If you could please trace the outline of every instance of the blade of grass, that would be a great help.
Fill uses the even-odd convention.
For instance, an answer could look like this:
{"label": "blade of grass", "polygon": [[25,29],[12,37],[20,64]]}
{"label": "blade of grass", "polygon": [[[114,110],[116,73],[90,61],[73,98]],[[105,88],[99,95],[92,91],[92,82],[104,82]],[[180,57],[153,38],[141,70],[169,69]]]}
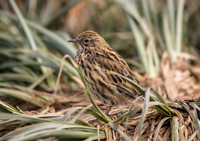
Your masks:
{"label": "blade of grass", "polygon": [[17,3],[16,5],[15,0],[9,0],[10,3],[13,9],[18,17],[19,20],[23,28],[28,39],[33,50],[37,50],[37,46],[36,45],[33,37],[31,33],[29,28],[28,28],[27,24],[22,15],[19,9],[18,8]]}
{"label": "blade of grass", "polygon": [[1,112],[12,113],[18,113],[22,114],[22,112],[20,112],[20,111],[16,109],[12,106],[8,104],[7,103],[0,100],[0,110]]}
{"label": "blade of grass", "polygon": [[[44,138],[53,137],[51,136],[56,137],[61,138],[59,137],[72,138],[80,139],[83,138],[87,138],[91,136],[95,136],[97,133],[94,131],[97,129],[93,128],[93,130],[88,130],[84,127],[74,125],[70,127],[71,126],[67,127],[70,129],[68,130],[62,129],[56,128],[58,129],[52,128],[48,129],[48,128],[42,130],[38,130],[36,126],[35,132],[27,133],[25,132],[26,134],[22,136],[23,135],[18,136],[10,137],[12,139],[8,139],[11,141],[18,140],[35,140]],[[101,138],[105,138],[104,132],[101,131],[100,136]],[[52,124],[50,123],[49,123],[50,125]]]}
{"label": "blade of grass", "polygon": [[126,119],[127,117],[141,110],[143,105],[138,105],[140,106],[135,107],[133,110],[129,111],[123,115],[118,118],[117,118],[116,122],[119,123],[121,120],[122,124]]}
{"label": "blade of grass", "polygon": [[[139,101],[142,97],[139,97],[134,100],[129,109],[128,112],[118,118],[116,121],[116,122],[119,122],[120,120],[122,120],[122,123],[126,120],[127,117],[132,114],[136,112],[139,111],[139,108],[143,107],[139,105],[138,107],[135,107],[134,111],[135,110],[133,113],[132,113],[132,109],[134,107],[135,103],[137,103],[137,101]],[[138,108],[138,107],[140,107]],[[123,119],[123,120],[122,119]]]}
{"label": "blade of grass", "polygon": [[[75,137],[79,135],[77,134],[76,133],[84,132],[86,133],[90,133],[92,134],[84,138],[86,138],[90,136],[98,134],[97,133],[96,128],[94,128],[83,126],[71,124],[61,123],[57,123],[49,122],[47,123],[42,123],[25,127],[9,133],[10,134],[7,134],[1,138],[0,139],[1,140],[20,140],[25,138],[28,140],[33,140],[41,138],[46,138],[50,136],[52,136],[63,137],[61,136],[68,137],[78,138],[80,137]],[[105,137],[105,132],[101,130],[100,131],[100,137],[103,136]],[[57,132],[56,134],[48,134],[48,131]],[[73,136],[68,135],[68,132],[66,131],[74,132],[74,134],[70,134]],[[61,132],[63,133],[63,132],[67,134],[60,134]],[[74,136],[75,134],[76,134],[76,136]],[[40,134],[41,133],[43,134]],[[45,136],[47,137],[44,137]]]}
{"label": "blade of grass", "polygon": [[179,0],[178,5],[177,19],[176,24],[176,51],[179,52],[181,51],[182,43],[181,45],[182,41],[182,33],[183,29],[182,31],[183,19],[183,12],[185,0]]}
{"label": "blade of grass", "polygon": [[38,79],[27,75],[22,74],[10,73],[3,73],[5,74],[0,74],[0,81],[4,81],[13,80],[11,81],[16,80],[23,81],[32,83]]}
{"label": "blade of grass", "polygon": [[[147,21],[146,28],[148,28],[149,34],[150,35],[147,35],[149,39],[149,42],[151,42],[149,54],[148,52],[149,60],[150,62],[150,58],[152,60],[149,65],[149,66],[153,68],[149,69],[151,70],[150,75],[150,77],[154,77],[159,73],[160,69],[159,60],[157,50],[156,52],[154,37],[155,39],[153,29],[151,18],[151,15],[153,14],[149,14],[150,12],[149,8],[150,4],[148,0],[141,0],[142,4],[143,8],[142,8],[145,18],[145,20],[143,18],[143,21]],[[154,69],[154,65],[155,65],[156,71],[155,73]],[[153,65],[153,60],[156,63],[154,64]]]}
{"label": "blade of grass", "polygon": [[55,15],[53,10],[52,10],[54,2],[53,0],[47,0],[49,1],[45,2],[45,6],[43,7],[41,12],[39,16],[41,17],[39,19],[41,24],[44,25],[45,25],[45,24],[48,20],[52,19],[52,15]]}
{"label": "blade of grass", "polygon": [[62,123],[63,122],[67,119],[68,119],[71,114],[76,111],[80,109],[82,109],[82,107],[74,107],[68,111],[64,116],[62,119]]}
{"label": "blade of grass", "polygon": [[149,105],[150,92],[150,88],[148,88],[145,93],[145,98],[143,107],[141,116],[139,124],[138,135],[138,141],[142,140],[141,139],[141,137],[142,133],[141,133],[144,120],[145,120],[146,115],[148,111]]}
{"label": "blade of grass", "polygon": [[48,104],[47,102],[46,102],[42,99],[38,97],[34,96],[31,95],[24,92],[23,92],[16,90],[4,88],[0,88],[0,93],[3,93],[7,95],[12,96],[19,99],[23,100],[27,102],[29,102],[39,107],[42,107]]}
{"label": "blade of grass", "polygon": [[118,124],[111,122],[107,123],[116,131],[118,132],[125,141],[133,141],[120,129]]}
{"label": "blade of grass", "polygon": [[199,132],[200,131],[195,131],[190,137],[187,141],[193,141],[195,137]]}
{"label": "blade of grass", "polygon": [[[153,94],[160,100],[160,102],[164,104],[164,106],[160,106],[160,105],[155,106],[156,109],[162,114],[166,116],[171,116],[172,114],[170,110],[168,105],[167,104],[162,98],[155,90],[151,88],[152,89],[150,89]],[[145,95],[145,91],[134,81],[122,75],[112,71],[109,71],[112,73],[118,75],[128,82],[130,85],[131,83],[132,88],[140,94],[144,96]],[[152,97],[150,95],[150,100],[153,101],[157,101]]]}
{"label": "blade of grass", "polygon": [[176,45],[175,41],[176,43],[175,36],[175,12],[174,8],[175,2],[174,0],[168,0],[167,2],[167,6],[168,10],[165,11],[168,11],[169,15],[169,20],[171,35],[172,33],[171,40],[173,41],[172,44],[173,50],[175,50],[175,43]]}
{"label": "blade of grass", "polygon": [[89,109],[86,111],[95,117],[99,120],[103,121],[103,122],[107,123],[107,119],[106,121],[104,117],[101,116],[103,115],[101,115],[95,111],[91,109]]}
{"label": "blade of grass", "polygon": [[149,66],[147,61],[147,57],[145,55],[145,50],[144,39],[141,33],[141,31],[139,31],[139,30],[136,26],[136,25],[131,17],[127,14],[126,15],[126,16],[128,20],[133,34],[135,38],[136,42],[138,48],[137,48],[142,62],[145,70],[147,72],[149,72],[149,68],[148,70]]}
{"label": "blade of grass", "polygon": [[[38,32],[42,34],[46,37],[47,41],[48,42],[54,45],[54,47],[55,47],[65,54],[68,54],[74,58],[75,57],[76,49],[70,46],[69,45],[66,41],[55,33],[56,32],[51,31],[36,23],[28,20],[26,20],[27,24],[32,28],[36,30]],[[16,16],[13,15],[7,12],[0,10],[0,15],[4,15],[8,17],[8,18],[17,22],[17,20]]]}
{"label": "blade of grass", "polygon": [[3,120],[8,120],[12,119],[17,120],[26,121],[32,123],[38,123],[44,122],[48,122],[52,121],[50,120],[39,118],[29,116],[21,115],[17,115],[5,113],[1,113],[0,115],[0,119]]}
{"label": "blade of grass", "polygon": [[[38,50],[38,48],[33,37],[33,35],[30,30],[27,24],[20,11],[16,3],[15,4],[15,0],[9,0],[10,3],[13,8],[13,9],[15,12],[21,24],[28,39],[33,50],[34,51]],[[41,69],[43,73],[46,73],[47,72],[47,68],[43,66],[41,66]],[[42,61],[42,60],[38,58],[37,57],[37,60],[40,64]]]}
{"label": "blade of grass", "polygon": [[171,128],[172,132],[171,131],[172,135],[172,140],[174,141],[178,141],[179,140],[178,137],[178,117],[174,116],[172,118]]}
{"label": "blade of grass", "polygon": [[[191,118],[194,125],[194,128],[197,130],[195,131],[200,131],[199,120],[197,112],[195,107],[193,108],[195,109],[191,109],[191,108],[184,100],[180,99],[178,101],[185,109],[189,114]],[[199,132],[198,136],[200,139],[200,132]],[[192,101],[191,105],[194,106],[196,105],[193,105],[193,102]]]}
{"label": "blade of grass", "polygon": [[196,131],[198,131],[198,137],[200,140],[200,124],[199,126],[200,123],[198,114],[196,109],[194,109],[195,119],[196,127]]}
{"label": "blade of grass", "polygon": [[52,24],[56,21],[67,12],[73,7],[81,1],[82,0],[75,0],[73,1],[69,4],[65,5],[63,8],[59,9],[60,10],[53,14],[53,18],[52,16],[51,19],[47,22],[46,22],[44,26],[47,27],[51,27]]}
{"label": "blade of grass", "polygon": [[168,19],[166,10],[164,11],[163,12],[163,26],[164,34],[163,32],[164,36],[167,49],[170,54],[172,63],[176,61],[177,59],[175,54],[173,54],[174,50],[173,47],[173,43],[171,37],[171,32],[169,26],[168,22],[169,24],[169,19]]}
{"label": "blade of grass", "polygon": [[14,141],[19,140],[17,141],[28,140],[26,141],[30,140],[34,140],[46,138],[51,137],[56,137],[61,138],[59,137],[65,138],[63,137],[68,138],[78,138],[76,139],[88,138],[88,137],[96,135],[96,133],[87,132],[83,131],[69,130],[57,130],[51,129],[53,130],[46,130],[30,134],[21,138],[21,140],[17,138],[10,139],[10,141]]}
{"label": "blade of grass", "polygon": [[75,123],[82,114],[93,105],[91,103],[90,105],[84,108],[68,123]]}
{"label": "blade of grass", "polygon": [[166,117],[162,119],[159,123],[156,129],[156,130],[153,141],[156,141],[158,133],[161,127],[165,121],[171,118],[172,117]]}
{"label": "blade of grass", "polygon": [[[85,90],[86,93],[88,97],[92,104],[99,114],[103,117],[106,122],[108,122],[112,120],[98,107],[93,98],[91,94],[88,89],[86,82],[78,66],[74,60],[73,60],[68,54],[64,56],[62,60],[61,65],[62,66],[64,60],[67,58],[70,60],[74,67],[77,71],[86,89]],[[59,73],[59,75],[57,79],[56,85],[60,84],[59,83],[60,78],[62,70],[62,68],[61,66]],[[56,88],[55,91],[54,93],[56,93]]]}

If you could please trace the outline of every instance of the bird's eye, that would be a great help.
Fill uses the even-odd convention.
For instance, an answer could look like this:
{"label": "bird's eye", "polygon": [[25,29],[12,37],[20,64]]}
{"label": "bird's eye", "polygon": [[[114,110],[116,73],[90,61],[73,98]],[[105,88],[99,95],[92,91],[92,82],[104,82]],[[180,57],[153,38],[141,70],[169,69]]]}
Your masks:
{"label": "bird's eye", "polygon": [[87,39],[85,40],[86,44],[89,40]]}

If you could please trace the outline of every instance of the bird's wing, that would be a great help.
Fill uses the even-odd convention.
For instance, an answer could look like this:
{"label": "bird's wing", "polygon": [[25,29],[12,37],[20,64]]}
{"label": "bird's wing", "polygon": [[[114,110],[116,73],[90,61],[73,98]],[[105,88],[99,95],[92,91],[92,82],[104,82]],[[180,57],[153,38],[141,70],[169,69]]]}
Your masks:
{"label": "bird's wing", "polygon": [[[125,64],[120,63],[119,61],[115,61],[101,56],[102,57],[95,56],[91,61],[91,63],[95,63],[96,64],[95,66],[100,68],[105,74],[108,78],[107,82],[108,81],[109,81],[108,83],[114,84],[116,87],[119,93],[124,93],[132,97],[137,97],[139,94],[139,92],[133,88],[131,86],[128,82],[121,78],[120,76],[121,75],[122,75],[129,78],[134,81],[138,83],[139,83],[137,79],[135,77],[133,73],[125,62]],[[112,73],[114,72],[120,74],[120,75],[119,75]]]}

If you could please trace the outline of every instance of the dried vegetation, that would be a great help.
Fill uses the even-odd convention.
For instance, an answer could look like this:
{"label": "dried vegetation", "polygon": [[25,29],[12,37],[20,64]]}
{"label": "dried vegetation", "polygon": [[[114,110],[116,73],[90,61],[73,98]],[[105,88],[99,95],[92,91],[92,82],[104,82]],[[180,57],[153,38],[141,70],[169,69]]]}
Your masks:
{"label": "dried vegetation", "polygon": [[[199,12],[200,2],[196,0],[192,1],[186,0],[151,1],[151,2],[143,0],[140,1],[120,0],[111,1],[89,0],[82,1],[76,0],[70,2],[61,0],[59,1],[28,1],[18,0],[11,0],[7,1],[0,1],[0,100],[0,140],[70,140],[74,139],[81,140],[129,140],[179,141],[192,140],[196,141],[200,140],[200,127],[199,123],[200,111],[200,78],[199,39],[200,35],[199,28],[200,13]],[[72,63],[68,59],[64,60],[62,76],[59,85],[55,86],[59,70],[62,63],[62,58],[65,54],[69,54],[73,58],[77,49],[71,44],[69,44],[65,41],[71,38],[68,32],[73,36],[87,29],[92,29],[103,35],[110,45],[121,54],[135,71],[136,76],[140,81],[142,88],[129,79],[125,78],[134,87],[145,96],[145,100],[142,102],[138,99],[125,106],[119,106],[113,107],[111,113],[118,115],[110,117],[106,116],[102,111],[106,110],[106,106],[102,105],[99,101],[94,101],[86,86],[76,65]],[[78,20],[74,17],[80,17]],[[57,94],[54,93],[57,88]]]}

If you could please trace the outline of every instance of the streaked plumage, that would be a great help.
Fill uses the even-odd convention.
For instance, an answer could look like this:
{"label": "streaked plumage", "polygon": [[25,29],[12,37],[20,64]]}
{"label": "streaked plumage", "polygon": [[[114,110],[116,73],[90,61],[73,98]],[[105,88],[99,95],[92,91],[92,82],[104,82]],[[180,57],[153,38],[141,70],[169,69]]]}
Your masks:
{"label": "streaked plumage", "polygon": [[87,83],[89,90],[95,98],[99,99],[102,102],[111,106],[114,105],[122,104],[126,103],[129,99],[134,99],[139,96],[139,93],[135,90],[125,81],[119,76],[109,71],[112,71],[118,73],[131,79],[138,83],[138,82],[133,73],[125,61],[116,51],[112,49],[100,35],[93,31],[85,31],[79,35],[76,39],[71,40],[68,42],[74,42],[78,43],[79,47],[75,57],[75,61],[78,65]]}

